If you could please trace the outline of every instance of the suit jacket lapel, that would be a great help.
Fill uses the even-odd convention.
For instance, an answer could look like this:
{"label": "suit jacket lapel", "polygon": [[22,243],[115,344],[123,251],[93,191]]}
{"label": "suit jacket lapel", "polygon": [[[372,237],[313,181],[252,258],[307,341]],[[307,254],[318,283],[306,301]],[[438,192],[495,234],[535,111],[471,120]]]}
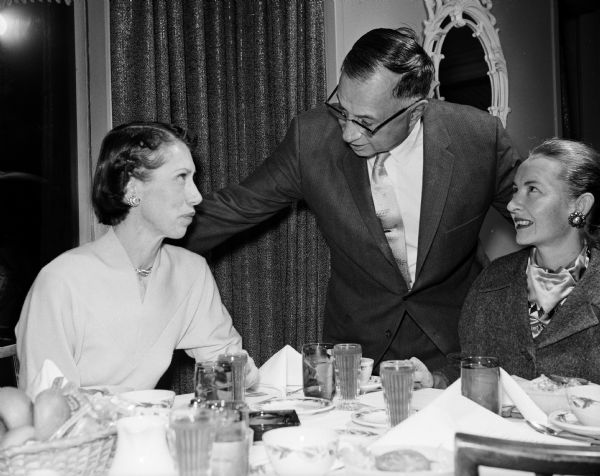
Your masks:
{"label": "suit jacket lapel", "polygon": [[423,178],[418,245],[418,250],[415,287],[418,287],[419,275],[439,226],[448,192],[452,174],[454,157],[452,153],[447,149],[450,143],[450,138],[438,117],[431,110],[435,108],[434,104],[430,104],[426,109],[423,120]]}

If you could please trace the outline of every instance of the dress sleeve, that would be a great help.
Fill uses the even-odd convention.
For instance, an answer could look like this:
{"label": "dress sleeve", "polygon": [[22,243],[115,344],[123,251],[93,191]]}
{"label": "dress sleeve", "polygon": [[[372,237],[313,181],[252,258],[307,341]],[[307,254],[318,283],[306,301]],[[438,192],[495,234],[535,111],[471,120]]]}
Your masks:
{"label": "dress sleeve", "polygon": [[[190,307],[196,308],[192,318],[176,348],[185,349],[186,353],[197,361],[216,360],[219,354],[242,351],[242,338],[234,327],[229,313],[223,304],[216,283],[208,266],[204,263],[200,270],[201,275],[190,298],[198,301]],[[252,358],[249,355],[247,369],[247,386],[251,385],[258,379],[258,372]]]}
{"label": "dress sleeve", "polygon": [[42,270],[34,282],[25,300],[15,331],[17,342],[17,352],[20,363],[19,380],[19,386],[29,392],[32,383],[41,370],[45,360],[51,360],[59,369],[67,380],[79,386],[80,378],[75,359],[78,333],[72,291],[66,282],[57,274]]}

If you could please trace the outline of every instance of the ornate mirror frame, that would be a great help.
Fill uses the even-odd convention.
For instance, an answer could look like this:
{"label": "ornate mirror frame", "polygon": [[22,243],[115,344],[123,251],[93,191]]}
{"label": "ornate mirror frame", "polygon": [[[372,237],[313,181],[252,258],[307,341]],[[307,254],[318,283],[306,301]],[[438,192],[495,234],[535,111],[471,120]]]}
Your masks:
{"label": "ornate mirror frame", "polygon": [[432,94],[437,98],[443,100],[440,94],[439,71],[439,65],[444,56],[441,51],[446,35],[451,28],[468,26],[473,32],[473,36],[479,39],[483,47],[491,84],[492,100],[488,110],[491,114],[499,117],[506,127],[507,114],[511,111],[508,105],[508,78],[506,64],[495,23],[495,19],[491,12],[492,0],[424,0],[428,18],[424,23],[424,38],[423,47],[432,58],[435,66],[435,80]]}

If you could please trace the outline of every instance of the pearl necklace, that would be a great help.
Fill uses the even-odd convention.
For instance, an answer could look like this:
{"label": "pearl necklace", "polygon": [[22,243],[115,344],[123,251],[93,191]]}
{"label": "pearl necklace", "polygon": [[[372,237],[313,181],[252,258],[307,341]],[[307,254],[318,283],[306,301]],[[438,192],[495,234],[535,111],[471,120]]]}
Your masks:
{"label": "pearl necklace", "polygon": [[135,268],[135,272],[136,272],[138,276],[144,278],[149,276],[152,270],[152,266],[148,268]]}

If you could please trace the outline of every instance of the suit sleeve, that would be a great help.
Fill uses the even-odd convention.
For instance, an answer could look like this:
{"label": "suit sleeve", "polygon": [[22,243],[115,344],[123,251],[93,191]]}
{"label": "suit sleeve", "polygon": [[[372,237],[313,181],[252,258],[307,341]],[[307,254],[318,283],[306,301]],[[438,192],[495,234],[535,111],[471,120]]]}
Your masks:
{"label": "suit sleeve", "polygon": [[494,198],[493,205],[496,210],[507,219],[510,219],[510,215],[506,208],[508,203],[512,197],[512,187],[515,173],[521,161],[521,157],[511,141],[499,118],[496,118],[496,148],[497,162],[496,185],[496,192]]}
{"label": "suit sleeve", "polygon": [[284,139],[270,156],[248,177],[239,184],[230,186],[211,194],[197,207],[195,220],[184,241],[183,245],[193,252],[204,253],[233,235],[264,221],[282,209],[302,198],[300,169],[299,164],[299,118],[294,118]]}

